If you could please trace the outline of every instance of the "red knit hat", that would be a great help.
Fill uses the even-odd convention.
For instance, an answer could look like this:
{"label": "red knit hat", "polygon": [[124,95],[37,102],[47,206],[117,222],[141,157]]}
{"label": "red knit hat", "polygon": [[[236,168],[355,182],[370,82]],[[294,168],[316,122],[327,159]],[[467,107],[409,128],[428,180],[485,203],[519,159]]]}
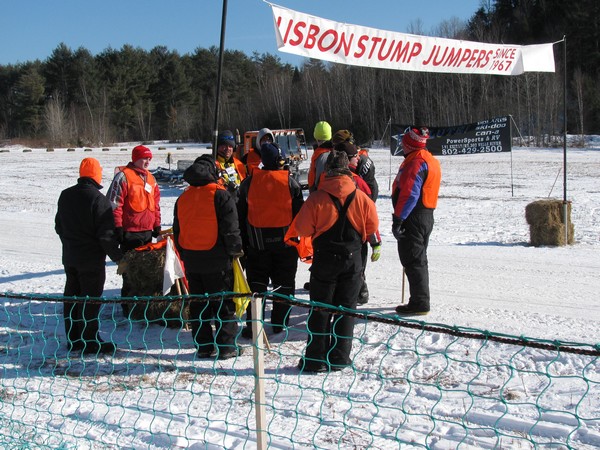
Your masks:
{"label": "red knit hat", "polygon": [[405,132],[402,138],[402,144],[405,155],[406,154],[419,150],[426,148],[426,143],[429,136],[429,132],[428,128],[424,127],[417,128],[415,127],[409,127]]}
{"label": "red knit hat", "polygon": [[152,158],[152,153],[150,149],[142,145],[137,145],[139,146],[134,147],[132,153],[132,161],[135,162],[140,159],[145,158]]}
{"label": "red knit hat", "polygon": [[80,177],[85,177],[93,179],[96,183],[100,185],[102,181],[102,168],[100,165],[99,161],[94,158],[84,158],[80,164],[79,173]]}

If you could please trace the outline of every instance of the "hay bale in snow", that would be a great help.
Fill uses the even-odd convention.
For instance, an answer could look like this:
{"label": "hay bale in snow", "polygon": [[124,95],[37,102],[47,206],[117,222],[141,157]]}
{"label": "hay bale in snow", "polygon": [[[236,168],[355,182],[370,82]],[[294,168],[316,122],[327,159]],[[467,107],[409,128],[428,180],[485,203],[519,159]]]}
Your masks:
{"label": "hay bale in snow", "polygon": [[534,246],[561,246],[574,243],[574,226],[571,220],[571,202],[567,202],[568,236],[568,242],[565,242],[565,225],[563,222],[563,201],[559,200],[538,200],[527,205],[525,212],[527,222],[530,226],[530,243]]}
{"label": "hay bale in snow", "polygon": [[[166,250],[162,249],[147,251],[138,251],[134,250],[127,252],[124,256],[124,260],[127,264],[127,278],[131,287],[129,296],[162,296],[163,276]],[[189,318],[189,307],[187,303],[183,307],[183,300],[170,301],[164,300],[141,301],[131,305],[130,314],[131,319],[162,323],[170,327],[181,328]],[[174,286],[168,295],[177,295]]]}

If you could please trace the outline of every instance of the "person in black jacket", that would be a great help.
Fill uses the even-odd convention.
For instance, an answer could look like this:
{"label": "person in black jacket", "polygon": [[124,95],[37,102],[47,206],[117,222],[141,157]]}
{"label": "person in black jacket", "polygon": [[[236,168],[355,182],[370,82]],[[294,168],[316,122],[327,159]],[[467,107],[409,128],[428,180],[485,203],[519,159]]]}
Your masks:
{"label": "person in black jacket", "polygon": [[[191,294],[208,294],[233,290],[233,280],[232,259],[243,255],[236,206],[232,196],[224,187],[219,184],[215,162],[211,155],[201,155],[184,173],[183,178],[190,185],[175,202],[173,228],[174,240],[185,268]],[[238,325],[235,316],[235,304],[230,298],[220,301],[194,300],[190,305],[190,315],[192,319],[192,331],[198,358],[210,358],[215,351],[218,359],[226,359],[238,356],[243,352],[236,346],[235,339],[238,332]],[[211,322],[215,320],[216,332],[214,339]]]}
{"label": "person in black jacket", "polygon": [[[113,261],[118,262],[123,256],[116,239],[111,202],[101,193],[102,169],[98,161],[93,158],[86,158],[81,161],[79,172],[80,176],[76,185],[62,191],[58,201],[58,209],[55,219],[55,229],[62,242],[62,261],[66,275],[66,282],[64,292],[64,297],[101,297],[106,277],[105,262],[107,254]],[[64,302],[64,317],[68,351],[82,350],[84,354],[113,353],[117,347],[112,343],[102,341],[99,336],[99,318],[100,304],[85,302]]]}
{"label": "person in black jacket", "polygon": [[[252,292],[266,292],[270,280],[273,286],[273,290],[280,294],[291,296],[295,295],[295,282],[298,263],[298,255],[296,249],[285,244],[284,237],[292,221],[304,203],[301,187],[284,167],[284,162],[278,147],[271,143],[264,143],[260,150],[262,169],[255,169],[252,175],[244,180],[240,186],[237,207],[246,259],[246,270],[249,286]],[[283,327],[288,325],[291,308],[289,304],[277,301],[272,303],[271,326],[274,333],[283,332]],[[242,331],[242,337],[251,337],[251,307],[249,304],[246,317],[247,325]]]}

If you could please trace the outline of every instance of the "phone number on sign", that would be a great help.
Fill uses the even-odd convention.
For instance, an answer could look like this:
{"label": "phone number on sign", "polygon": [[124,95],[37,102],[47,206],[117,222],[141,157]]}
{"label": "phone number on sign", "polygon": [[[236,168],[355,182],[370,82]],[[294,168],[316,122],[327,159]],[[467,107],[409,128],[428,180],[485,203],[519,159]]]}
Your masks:
{"label": "phone number on sign", "polygon": [[442,148],[442,155],[451,155],[470,154],[483,153],[502,152],[504,148],[500,145],[496,146],[474,147],[452,148],[448,149]]}

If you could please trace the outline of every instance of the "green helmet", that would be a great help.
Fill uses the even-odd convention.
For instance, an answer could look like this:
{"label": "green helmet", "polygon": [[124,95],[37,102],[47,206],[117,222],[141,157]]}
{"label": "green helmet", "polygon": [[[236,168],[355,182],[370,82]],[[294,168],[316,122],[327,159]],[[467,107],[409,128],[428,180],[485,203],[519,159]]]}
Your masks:
{"label": "green helmet", "polygon": [[315,140],[320,141],[326,141],[330,140],[332,135],[332,131],[331,127],[329,123],[325,121],[319,121],[315,126],[313,134]]}

